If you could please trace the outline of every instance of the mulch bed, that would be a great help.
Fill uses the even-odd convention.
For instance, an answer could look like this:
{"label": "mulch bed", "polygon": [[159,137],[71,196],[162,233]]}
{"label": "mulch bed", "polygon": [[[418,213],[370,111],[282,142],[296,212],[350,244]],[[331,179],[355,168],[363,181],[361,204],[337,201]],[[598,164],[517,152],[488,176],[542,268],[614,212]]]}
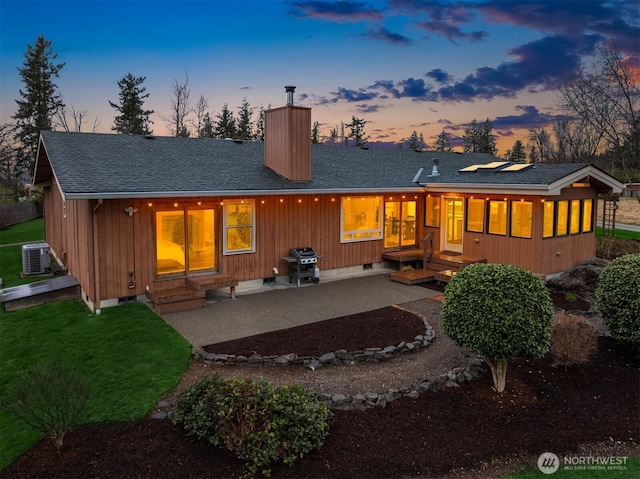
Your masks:
{"label": "mulch bed", "polygon": [[[263,356],[296,353],[300,356],[317,356],[340,349],[355,351],[370,347],[385,347],[389,345],[396,345],[403,341],[413,340],[416,335],[425,334],[425,323],[419,316],[396,307],[386,307],[374,311],[357,314],[344,318],[331,319],[306,325],[209,345],[204,348],[207,352],[250,356],[256,353]],[[305,331],[302,335],[300,327]]]}
{"label": "mulch bed", "polygon": [[[436,477],[456,471],[476,470],[477,474],[463,477],[488,477],[492,469],[520,457],[536,458],[526,464],[535,468],[535,461],[542,452],[551,451],[559,455],[576,452],[582,443],[632,444],[640,441],[639,421],[640,413],[638,351],[626,348],[609,337],[600,337],[597,352],[586,366],[567,370],[553,367],[549,356],[539,360],[514,360],[510,362],[506,390],[502,396],[494,393],[490,374],[460,387],[421,394],[417,399],[401,398],[381,408],[364,411],[336,411],[332,419],[329,436],[323,447],[303,458],[292,468],[280,466],[274,468],[272,477],[301,479],[330,478],[383,478]],[[80,427],[67,433],[61,453],[57,453],[49,440],[41,441],[1,474],[6,478],[72,478],[89,477],[112,478],[132,477],[147,478],[169,477],[182,478],[238,478],[243,472],[242,463],[224,451],[186,437],[168,421],[147,419],[139,422]],[[377,342],[366,336],[373,329],[359,316],[331,322],[333,333],[341,338],[358,322],[357,335],[366,343]],[[287,341],[294,342],[313,335],[309,325],[294,329]],[[384,337],[395,337],[396,321],[376,325]],[[253,338],[251,344],[260,344],[263,352],[270,351],[266,343]],[[321,350],[331,350],[336,344],[322,344]]]}

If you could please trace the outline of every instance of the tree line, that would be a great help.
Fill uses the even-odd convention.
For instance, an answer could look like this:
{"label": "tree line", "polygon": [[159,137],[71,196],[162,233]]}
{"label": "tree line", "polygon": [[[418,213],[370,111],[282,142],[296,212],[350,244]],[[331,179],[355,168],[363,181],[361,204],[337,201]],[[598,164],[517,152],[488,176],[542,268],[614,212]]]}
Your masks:
{"label": "tree line", "polygon": [[[527,146],[519,139],[501,156],[510,161],[538,163],[593,163],[627,181],[640,180],[640,91],[637,78],[612,43],[603,43],[591,66],[580,69],[576,77],[560,88],[558,105],[567,115],[567,120],[556,122],[550,126],[530,129]],[[28,175],[33,169],[39,132],[45,130],[81,131],[88,128],[95,132],[99,124],[97,117],[89,125],[86,111],[67,106],[55,82],[66,63],[58,63],[50,41],[39,35],[34,45],[28,45],[22,66],[18,69],[24,88],[20,89],[13,124],[7,123],[0,126],[0,177],[6,184]],[[225,103],[218,113],[210,113],[208,99],[202,94],[193,102],[187,73],[183,82],[175,79],[170,91],[170,114],[161,117],[175,137],[228,138],[247,140],[264,140],[264,108],[254,109],[245,97],[235,112]],[[128,73],[118,81],[119,93],[117,101],[108,101],[116,113],[111,130],[120,134],[152,134],[150,116],[155,112],[145,108],[144,103],[149,96],[144,85],[146,78]],[[353,116],[350,122],[336,125],[325,138],[321,136],[319,123],[315,122],[312,127],[310,142],[343,145],[367,146],[371,137],[365,133],[366,120]],[[473,121],[466,127],[461,141],[464,152],[499,155],[491,121],[487,118],[484,122]],[[413,149],[430,149],[422,136],[414,130],[410,137],[399,142],[397,147]],[[450,139],[444,128],[430,147],[434,151],[453,151]]]}

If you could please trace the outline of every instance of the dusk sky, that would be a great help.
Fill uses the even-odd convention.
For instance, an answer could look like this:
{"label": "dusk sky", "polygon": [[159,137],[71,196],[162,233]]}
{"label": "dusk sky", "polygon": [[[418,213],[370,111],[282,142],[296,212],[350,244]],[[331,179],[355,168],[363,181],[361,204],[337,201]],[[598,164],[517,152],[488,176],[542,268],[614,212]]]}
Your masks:
{"label": "dusk sky", "polygon": [[543,126],[563,117],[557,106],[558,90],[582,62],[588,64],[598,42],[610,37],[631,66],[640,66],[640,7],[637,0],[414,1],[400,0],[325,1],[309,0],[287,1],[14,1],[0,0],[0,123],[11,122],[22,85],[17,68],[21,66],[28,43],[33,45],[40,34],[51,42],[58,61],[67,63],[56,82],[67,106],[88,111],[84,131],[90,131],[95,117],[99,120],[98,132],[111,132],[116,111],[107,102],[118,102],[118,81],[128,73],[145,77],[148,96],[144,107],[154,110],[151,128],[156,135],[170,134],[164,118],[169,115],[171,89],[175,79],[182,84],[187,73],[193,104],[202,94],[209,100],[209,111],[214,118],[225,102],[236,113],[244,98],[256,109],[285,105],[284,85],[296,85],[295,104],[312,108],[312,121],[319,121],[322,136],[353,116],[367,120],[365,130],[372,142],[398,142],[415,131],[423,134],[428,146],[444,128],[454,145],[470,121],[492,120],[501,157],[520,138],[526,144],[528,129]]}

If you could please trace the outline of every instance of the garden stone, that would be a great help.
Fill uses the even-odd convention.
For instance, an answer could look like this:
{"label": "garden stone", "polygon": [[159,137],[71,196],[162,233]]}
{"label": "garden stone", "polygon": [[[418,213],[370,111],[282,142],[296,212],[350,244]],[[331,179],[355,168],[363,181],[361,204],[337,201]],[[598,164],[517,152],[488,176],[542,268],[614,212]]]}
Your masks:
{"label": "garden stone", "polygon": [[419,392],[415,390],[412,390],[406,394],[404,395],[412,399],[417,399],[419,396]]}
{"label": "garden stone", "polygon": [[323,364],[319,360],[314,358],[305,364],[305,367],[310,370],[313,371],[321,368]]}
{"label": "garden stone", "polygon": [[324,364],[325,363],[332,361],[333,361],[336,359],[336,355],[334,352],[330,352],[324,354],[319,357],[319,361]]}

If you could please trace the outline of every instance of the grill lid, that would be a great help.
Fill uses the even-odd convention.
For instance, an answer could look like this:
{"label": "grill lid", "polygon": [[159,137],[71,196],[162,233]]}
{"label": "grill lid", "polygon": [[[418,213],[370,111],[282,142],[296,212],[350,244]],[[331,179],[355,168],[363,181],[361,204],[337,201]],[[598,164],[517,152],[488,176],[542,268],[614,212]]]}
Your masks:
{"label": "grill lid", "polygon": [[291,256],[298,259],[311,258],[317,256],[316,252],[310,247],[301,247],[299,248],[291,248],[289,251]]}

